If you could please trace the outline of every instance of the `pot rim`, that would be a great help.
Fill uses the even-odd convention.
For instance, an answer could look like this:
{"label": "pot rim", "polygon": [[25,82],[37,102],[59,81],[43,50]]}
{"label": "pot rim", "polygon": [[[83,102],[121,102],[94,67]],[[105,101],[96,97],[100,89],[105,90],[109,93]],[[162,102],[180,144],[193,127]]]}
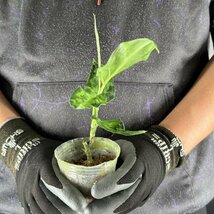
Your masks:
{"label": "pot rim", "polygon": [[[118,156],[117,154],[113,160],[106,161],[101,163],[97,165],[91,166],[86,166],[70,163],[67,162],[57,157],[56,153],[56,149],[55,148],[54,155],[54,156],[57,160],[58,161],[65,166],[68,166],[70,169],[72,166],[76,168],[78,167],[78,169],[94,169],[99,168],[103,165],[110,164],[116,160],[117,160],[120,154],[121,150],[120,146],[119,145],[119,144],[112,140],[108,138],[100,137],[95,137],[96,139],[105,140],[106,140],[117,146],[118,150],[119,148]],[[78,140],[90,139],[89,138],[89,137],[82,137],[78,138],[75,138],[67,141],[62,144],[69,143],[69,141]],[[61,143],[60,147],[62,145]]]}

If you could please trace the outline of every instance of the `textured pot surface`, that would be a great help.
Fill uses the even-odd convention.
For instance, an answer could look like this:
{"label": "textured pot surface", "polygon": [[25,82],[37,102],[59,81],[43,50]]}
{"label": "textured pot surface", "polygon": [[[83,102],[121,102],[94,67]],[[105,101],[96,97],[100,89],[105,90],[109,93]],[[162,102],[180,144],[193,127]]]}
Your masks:
{"label": "textured pot surface", "polygon": [[119,145],[115,142],[109,139],[100,137],[96,137],[94,142],[91,148],[92,152],[95,157],[101,155],[114,155],[115,157],[114,159],[94,166],[86,166],[78,165],[70,163],[71,160],[77,160],[85,153],[82,151],[83,147],[82,142],[90,138],[77,138],[66,142],[57,147],[54,154],[57,160],[60,170],[64,176],[74,184],[82,193],[86,195],[90,195],[90,191],[93,184],[95,182],[102,177],[116,170],[116,166],[117,160],[120,154],[120,149]]}

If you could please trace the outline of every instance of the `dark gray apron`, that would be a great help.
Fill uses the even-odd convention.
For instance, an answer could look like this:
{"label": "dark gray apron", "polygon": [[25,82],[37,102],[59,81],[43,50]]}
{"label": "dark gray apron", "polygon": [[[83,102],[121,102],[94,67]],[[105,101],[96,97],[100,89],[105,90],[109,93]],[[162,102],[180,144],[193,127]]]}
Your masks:
{"label": "dark gray apron", "polygon": [[[105,107],[101,107],[100,114],[101,118],[120,118],[124,120],[127,128],[132,129],[146,128],[152,124],[158,124],[186,94],[208,61],[209,13],[210,0],[165,0],[105,0],[101,6],[97,7],[94,0],[24,0],[21,1],[2,1],[0,8],[0,72],[1,86],[5,94],[22,116],[26,118],[30,124],[44,134],[64,141],[71,138],[89,135],[90,110],[77,111],[69,107],[68,100],[70,95],[75,88],[86,81],[91,66],[92,58],[96,58],[96,51],[92,13],[96,14],[102,49],[102,62],[105,64],[110,54],[120,42],[145,37],[152,39],[157,43],[161,54],[153,53],[147,62],[138,64],[120,76],[116,80],[116,99]],[[211,134],[192,151],[185,165],[171,172],[144,206],[131,212],[135,214],[180,214],[193,212],[206,205],[214,196],[214,145],[213,134]],[[17,199],[14,178],[2,162],[0,165],[0,213],[24,213]],[[97,135],[109,137],[109,133],[99,130]]]}

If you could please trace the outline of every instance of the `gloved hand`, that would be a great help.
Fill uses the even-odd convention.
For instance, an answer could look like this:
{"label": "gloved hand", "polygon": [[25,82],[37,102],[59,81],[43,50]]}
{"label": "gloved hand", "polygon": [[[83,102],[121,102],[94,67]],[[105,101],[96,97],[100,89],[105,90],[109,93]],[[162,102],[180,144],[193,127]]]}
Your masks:
{"label": "gloved hand", "polygon": [[[119,169],[115,172],[110,175],[103,178],[94,185],[91,192],[93,197],[99,199],[103,200],[108,199],[108,207],[113,203],[114,205],[109,213],[118,213],[122,214],[127,213],[136,208],[142,206],[155,191],[169,172],[183,163],[184,159],[184,153],[181,141],[172,133],[168,130],[162,127],[158,126],[152,126],[145,134],[127,137],[116,135],[112,137],[113,140],[118,139],[125,139],[133,143],[136,150],[137,159],[135,163],[131,169],[124,176],[124,173],[118,173]],[[118,185],[122,185],[132,183],[141,176],[142,176],[141,180],[138,185],[128,199],[122,204],[119,202],[116,207],[115,202],[115,198],[119,197],[121,193],[119,192],[112,195],[112,193],[116,190]],[[95,202],[94,204],[91,204],[90,210],[99,210],[101,214],[101,209],[105,210],[106,206],[104,203],[98,207]],[[117,140],[116,142],[121,145],[125,140]],[[113,208],[117,207],[117,209],[113,209]]]}
{"label": "gloved hand", "polygon": [[[92,187],[91,192],[93,196],[96,195],[95,200],[87,206],[85,210],[84,209],[84,214],[101,214],[104,210],[106,214],[114,213],[113,212],[117,207],[125,202],[130,196],[134,191],[138,185],[141,179],[141,176],[132,182],[125,184],[116,185],[116,182],[123,176],[132,168],[135,163],[136,159],[136,152],[133,144],[127,141],[123,140],[117,142],[121,148],[121,152],[115,172],[111,174],[106,175],[104,179],[101,179],[95,183]],[[112,195],[108,197],[104,197],[107,195]],[[107,189],[107,194],[104,193]],[[113,184],[112,180],[115,182]]]}
{"label": "gloved hand", "polygon": [[[49,201],[51,201],[54,205],[60,212],[64,214],[68,214],[83,213],[89,202],[76,187],[71,184],[70,181],[65,178],[61,173],[56,160],[53,156],[52,160],[52,164],[54,172],[57,177],[64,187],[60,189],[47,183],[46,182],[46,181],[41,178],[42,182],[41,181],[40,185],[42,189]],[[67,206],[64,205],[66,204]]]}
{"label": "gloved hand", "polygon": [[[26,214],[32,213],[35,214],[46,213],[57,214],[61,213],[51,202],[46,196],[41,187],[41,179],[47,184],[58,189],[63,189],[62,193],[64,200],[68,206],[73,208],[75,212],[86,206],[86,202],[80,194],[76,198],[75,194],[78,192],[73,191],[72,187],[65,189],[63,185],[54,173],[52,166],[52,158],[54,153],[54,149],[60,144],[60,142],[42,137],[30,127],[27,124],[21,117],[7,121],[0,129],[0,157],[12,171],[16,177],[17,189],[19,199],[24,209]],[[63,202],[60,207],[64,206],[65,210],[69,210],[67,206]],[[66,200],[66,197],[69,197],[73,200]]]}
{"label": "gloved hand", "polygon": [[[81,213],[87,213],[100,214],[103,207],[105,207],[105,213],[112,213],[112,208],[117,208],[114,206],[118,206],[118,203],[122,204],[133,192],[139,182],[140,178],[135,181],[131,183],[127,184],[117,185],[111,193],[112,194],[115,192],[121,191],[119,196],[118,198],[118,194],[112,201],[112,198],[106,198],[103,200],[95,200],[86,207],[86,206],[82,209]],[[126,141],[121,144],[119,142],[119,144],[121,148],[121,153],[120,157],[118,161],[118,166],[116,167],[120,166],[116,173],[115,172],[114,176],[117,177],[122,174],[124,175],[131,169],[134,164],[136,160],[136,155],[134,146],[130,142]],[[67,190],[65,189],[67,188],[71,188],[71,185],[70,185],[68,180],[60,173],[58,165],[55,158],[54,157],[52,162],[54,171],[59,180],[63,183],[64,188],[62,189],[58,189],[49,185],[45,182],[43,182],[47,189],[55,195],[59,197],[62,201],[64,197],[62,193]],[[76,198],[80,198],[81,200],[82,195],[73,185],[72,189],[72,193],[75,193]],[[102,183],[104,189],[108,188],[108,182],[106,183]],[[58,203],[54,202],[55,206],[57,206],[59,210],[62,210]],[[47,193],[47,198],[50,194],[51,193]],[[71,200],[72,200],[70,197],[66,197]],[[111,175],[107,175],[108,178]],[[66,201],[64,201],[67,205]],[[61,213],[65,213],[67,212],[63,212]],[[51,201],[53,200],[52,198]],[[83,201],[82,199],[81,202]]]}
{"label": "gloved hand", "polygon": [[[89,202],[77,188],[71,184],[71,182],[61,174],[58,164],[55,157],[53,157],[52,160],[52,167],[54,171],[55,175],[59,180],[63,186],[63,188],[57,188],[57,187],[50,184],[45,179],[41,178],[42,183],[40,185],[45,193],[47,198],[49,196],[49,200],[60,210],[66,209],[61,205],[61,201],[63,202],[74,211],[79,212],[83,212],[84,208],[85,209]],[[62,213],[68,213],[64,211],[63,211]],[[70,211],[70,213],[68,214],[74,213]],[[58,198],[59,199],[61,200],[59,202]]]}
{"label": "gloved hand", "polygon": [[130,186],[130,187],[112,195],[101,199],[96,199],[91,203],[84,209],[84,214],[102,214],[100,213],[108,214],[112,214],[116,208],[122,204],[131,196],[138,186],[141,181],[141,177],[139,177],[134,183],[134,184]]}
{"label": "gloved hand", "polygon": [[[130,187],[135,183],[140,176],[138,177],[134,180],[134,178],[132,182],[118,185],[116,183],[112,183],[112,180],[117,181],[123,176],[125,176],[130,170],[134,165],[137,159],[136,157],[136,153],[135,148],[132,143],[124,140],[122,141],[117,141],[117,142],[121,149],[121,152],[117,162],[116,171],[113,173],[109,174],[105,176],[105,179],[101,179],[94,184],[91,189],[91,194],[95,196],[95,198],[99,199],[109,195],[111,195],[122,190],[128,189]],[[111,186],[108,185],[111,184]],[[107,190],[107,192],[104,191]],[[98,184],[100,185],[95,185]]]}

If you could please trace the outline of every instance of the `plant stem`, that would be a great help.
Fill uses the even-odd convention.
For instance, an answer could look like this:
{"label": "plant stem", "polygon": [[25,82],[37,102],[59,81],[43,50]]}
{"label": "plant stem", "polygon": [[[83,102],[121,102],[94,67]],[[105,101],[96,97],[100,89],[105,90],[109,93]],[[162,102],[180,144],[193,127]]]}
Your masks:
{"label": "plant stem", "polygon": [[[96,132],[98,125],[96,121],[96,118],[98,118],[99,107],[97,108],[93,107],[92,110],[92,117],[90,131],[90,141],[89,143],[85,142],[83,142],[84,149],[83,149],[87,157],[87,162],[89,162],[89,163],[93,161],[92,153],[91,150],[91,146],[94,142],[94,137],[95,139]],[[101,57],[100,44],[98,31],[97,29],[96,18],[95,14],[93,14],[94,18],[94,28],[96,40],[97,53],[98,59],[98,68],[101,67]],[[101,83],[99,79],[99,88],[98,93],[100,93]]]}
{"label": "plant stem", "polygon": [[83,144],[84,149],[83,150],[86,155],[87,159],[87,161],[88,163],[92,163],[93,162],[92,153],[90,147],[90,146],[87,141],[84,141]]}
{"label": "plant stem", "polygon": [[101,56],[100,43],[98,31],[97,29],[96,18],[95,14],[93,14],[94,18],[94,28],[96,40],[97,53],[98,59],[98,67],[101,67]]}
{"label": "plant stem", "polygon": [[99,109],[94,107],[92,109],[92,119],[91,123],[90,136],[90,143],[92,144],[94,142],[94,138],[96,134],[96,131],[98,126],[96,121],[97,120],[93,118],[98,118],[98,113]]}
{"label": "plant stem", "polygon": [[[91,123],[90,138],[90,143],[92,144],[94,141],[94,139],[96,132],[98,126],[95,118],[99,118],[98,117],[99,108],[97,108],[93,107],[92,110],[92,119]],[[95,14],[93,14],[94,18],[94,27],[96,42],[97,51],[98,63],[98,68],[101,67],[101,56],[100,45],[99,34],[97,29],[96,18]],[[100,93],[100,90],[101,84],[99,79],[99,88],[98,93]]]}

